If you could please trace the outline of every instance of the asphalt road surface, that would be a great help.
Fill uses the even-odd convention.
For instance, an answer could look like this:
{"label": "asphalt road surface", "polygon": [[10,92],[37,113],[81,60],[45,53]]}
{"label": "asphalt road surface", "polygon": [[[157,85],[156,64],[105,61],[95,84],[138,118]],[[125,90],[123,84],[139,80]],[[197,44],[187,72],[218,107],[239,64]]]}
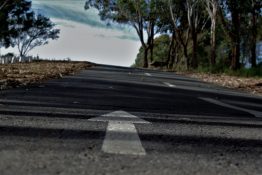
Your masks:
{"label": "asphalt road surface", "polygon": [[234,175],[262,175],[262,98],[234,91],[174,74],[155,71],[101,65],[97,65],[74,76],[70,76],[40,84],[32,86],[1,91],[0,98],[0,175],[58,174],[73,175],[87,175],[98,174],[113,175],[117,174],[180,175],[187,174],[202,175],[223,174]]}

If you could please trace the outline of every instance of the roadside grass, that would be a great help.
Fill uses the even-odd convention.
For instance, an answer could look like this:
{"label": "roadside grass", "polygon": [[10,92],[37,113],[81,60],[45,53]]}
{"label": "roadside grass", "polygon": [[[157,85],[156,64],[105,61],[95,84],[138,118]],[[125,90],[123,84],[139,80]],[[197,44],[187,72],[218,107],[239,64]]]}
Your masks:
{"label": "roadside grass", "polygon": [[65,75],[72,75],[93,65],[89,64],[91,63],[83,62],[60,61],[43,61],[39,60],[41,61],[35,61],[28,63],[5,64],[0,64],[0,90],[4,89],[22,86],[25,86],[31,84],[42,82],[49,79],[60,78]]}
{"label": "roadside grass", "polygon": [[[242,91],[262,96],[262,76],[258,76],[257,71],[256,73],[257,70],[252,71],[248,70],[249,71],[243,70],[238,71],[240,72],[233,72],[229,71],[229,72],[216,73],[208,71],[198,70],[199,71],[195,71],[175,72],[178,74],[193,78],[194,78],[207,82],[219,85],[220,86]],[[250,76],[253,75],[255,76]]]}
{"label": "roadside grass", "polygon": [[245,68],[243,67],[238,70],[232,70],[228,68],[224,68],[226,67],[222,65],[217,65],[213,67],[201,67],[201,66],[195,71],[193,72],[202,73],[219,74],[223,74],[231,76],[243,77],[247,77],[262,78],[262,65],[259,65],[255,68]]}

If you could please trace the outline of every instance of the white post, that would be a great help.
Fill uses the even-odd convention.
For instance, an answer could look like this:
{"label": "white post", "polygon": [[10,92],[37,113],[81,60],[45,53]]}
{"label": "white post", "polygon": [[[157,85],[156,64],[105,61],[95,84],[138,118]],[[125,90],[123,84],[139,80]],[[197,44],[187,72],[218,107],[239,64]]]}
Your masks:
{"label": "white post", "polygon": [[14,55],[11,59],[11,64],[13,64],[15,59],[15,57]]}

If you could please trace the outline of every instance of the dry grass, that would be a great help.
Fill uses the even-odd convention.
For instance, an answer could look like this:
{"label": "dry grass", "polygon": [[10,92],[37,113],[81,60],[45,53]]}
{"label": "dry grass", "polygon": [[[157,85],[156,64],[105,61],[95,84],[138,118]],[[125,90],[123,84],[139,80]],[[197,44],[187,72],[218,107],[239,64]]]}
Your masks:
{"label": "dry grass", "polygon": [[262,78],[251,78],[253,77],[247,78],[234,76],[230,76],[222,74],[223,75],[218,74],[198,73],[189,73],[191,72],[181,73],[182,72],[178,73],[189,77],[190,77],[199,79],[203,81],[216,84],[222,86],[226,87],[243,91],[257,95],[258,95],[262,96]]}
{"label": "dry grass", "polygon": [[76,73],[91,66],[91,64],[90,63],[80,62],[73,62],[51,61],[39,61],[41,62],[24,63],[10,64],[0,65],[0,87],[1,89],[5,89],[14,87],[25,86],[31,84],[42,82],[49,79],[56,78],[60,78],[65,75],[71,75]]}

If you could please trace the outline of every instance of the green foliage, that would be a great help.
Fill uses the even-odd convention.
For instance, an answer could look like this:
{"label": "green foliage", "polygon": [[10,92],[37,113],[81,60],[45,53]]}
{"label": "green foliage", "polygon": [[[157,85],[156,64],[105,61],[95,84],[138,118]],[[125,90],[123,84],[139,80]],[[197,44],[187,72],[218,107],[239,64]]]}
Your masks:
{"label": "green foliage", "polygon": [[216,64],[215,66],[211,67],[203,66],[199,66],[197,70],[197,72],[205,73],[220,74],[224,74],[233,76],[246,77],[262,77],[262,65],[259,66],[255,68],[245,68],[243,67],[238,70],[233,70],[224,65],[220,64]]}
{"label": "green foliage", "polygon": [[0,47],[3,46],[8,47],[12,44],[11,42],[11,38],[17,36],[18,36],[17,31],[15,30],[10,29],[10,24],[11,26],[12,22],[11,18],[15,17],[13,16],[19,17],[17,20],[21,21],[20,15],[21,16],[27,15],[33,12],[29,9],[31,9],[31,2],[26,0],[1,0],[0,5],[1,9],[0,10]]}
{"label": "green foliage", "polygon": [[[153,58],[153,62],[156,61],[165,62],[167,61],[167,57],[169,49],[170,39],[169,35],[160,35],[160,36],[154,39],[154,47]],[[139,52],[137,55],[137,58],[135,60],[135,65],[134,63],[133,67],[141,67],[143,66],[143,62],[144,48],[142,47],[140,47]]]}
{"label": "green foliage", "polygon": [[246,77],[262,77],[262,66],[259,66],[255,68],[241,68],[238,70],[234,71],[230,69],[227,69],[225,72],[226,74],[235,76]]}
{"label": "green foliage", "polygon": [[41,15],[35,15],[31,8],[31,1],[23,0],[4,0],[5,3],[1,5],[1,2],[0,5],[1,9],[0,10],[0,46],[4,46],[6,47],[13,46],[17,46],[21,57],[25,56],[29,51],[38,46],[42,45],[47,44],[49,39],[58,39],[59,30],[54,28],[54,24],[50,20],[50,19],[45,17]]}
{"label": "green foliage", "polygon": [[53,40],[58,38],[58,35],[60,31],[59,29],[54,29],[55,24],[50,21],[50,19],[41,15],[35,15],[34,12],[30,12],[23,15],[18,16],[14,16],[11,18],[11,22],[10,29],[16,31],[17,35],[12,37],[11,38],[11,42],[12,44],[17,46],[21,57],[26,56],[29,51],[38,46],[48,44],[48,40],[51,39]]}
{"label": "green foliage", "polygon": [[169,52],[170,36],[168,35],[162,35],[158,37],[154,40],[154,48],[155,50],[153,56],[153,61],[159,61],[166,62],[167,60],[168,50]]}
{"label": "green foliage", "polygon": [[143,47],[140,47],[139,52],[137,55],[136,60],[135,58],[135,63],[131,66],[134,67],[143,67],[143,59],[144,51]]}

